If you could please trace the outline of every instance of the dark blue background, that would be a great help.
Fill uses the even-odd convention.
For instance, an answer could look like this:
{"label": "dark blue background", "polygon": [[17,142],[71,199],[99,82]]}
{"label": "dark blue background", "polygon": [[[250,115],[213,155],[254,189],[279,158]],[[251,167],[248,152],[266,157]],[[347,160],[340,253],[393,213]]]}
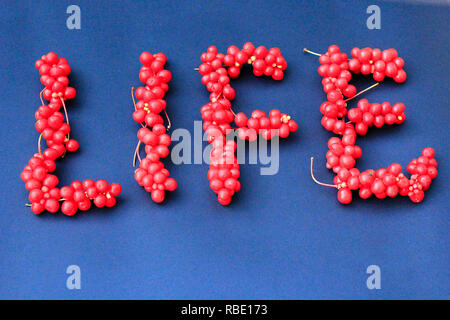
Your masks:
{"label": "dark blue background", "polygon": [[[355,1],[117,1],[1,1],[0,9],[1,124],[0,298],[91,299],[129,298],[174,299],[221,298],[252,299],[347,298],[370,299],[395,298],[450,298],[449,272],[448,163],[448,113],[449,6],[391,2]],[[282,83],[253,77],[248,69],[233,85],[238,93],[233,109],[248,112],[257,108],[268,110],[275,106],[290,114],[300,123],[300,130],[280,145],[280,172],[275,176],[259,176],[259,165],[242,165],[241,170],[242,189],[227,208],[219,205],[206,180],[207,165],[167,165],[180,186],[162,205],[154,204],[134,180],[131,163],[138,127],[131,117],[133,109],[129,92],[131,86],[138,86],[139,54],[145,50],[165,53],[173,76],[167,101],[174,128],[193,130],[193,121],[200,119],[200,107],[208,101],[208,95],[194,67],[199,65],[200,55],[210,45],[216,45],[222,53],[231,44],[241,47],[248,40],[256,45],[279,46],[288,63],[288,70]],[[325,99],[317,70],[317,57],[302,54],[303,47],[323,53],[330,44],[337,44],[348,53],[354,47],[396,48],[406,62],[407,82],[399,86],[389,81],[364,96],[371,101],[405,102],[407,120],[402,126],[372,130],[357,142],[363,149],[363,157],[357,162],[360,169],[385,167],[395,161],[404,166],[427,146],[435,147],[440,173],[422,203],[414,204],[404,197],[384,200],[354,200],[351,205],[343,206],[336,201],[336,190],[316,185],[309,176],[310,155],[318,158],[315,173],[321,180],[332,182],[333,175],[324,167],[329,134],[320,125],[319,105]],[[34,128],[34,113],[40,104],[38,94],[42,87],[34,62],[49,50],[67,58],[73,71],[69,79],[79,94],[68,104],[73,135],[80,143],[81,150],[58,162],[57,174],[64,185],[76,179],[101,178],[121,183],[124,189],[118,204],[113,210],[97,209],[71,217],[46,213],[36,217],[24,204],[28,198],[19,174],[36,149],[38,135]],[[372,264],[380,265],[382,273],[382,290],[368,290],[366,286],[366,267]],[[82,289],[70,291],[66,287],[66,267],[72,264],[80,265],[82,274]],[[66,29],[66,7],[75,3],[81,7],[82,30]],[[368,30],[366,9],[372,3],[381,7],[382,30]],[[368,78],[355,83],[361,89],[374,81]]]}

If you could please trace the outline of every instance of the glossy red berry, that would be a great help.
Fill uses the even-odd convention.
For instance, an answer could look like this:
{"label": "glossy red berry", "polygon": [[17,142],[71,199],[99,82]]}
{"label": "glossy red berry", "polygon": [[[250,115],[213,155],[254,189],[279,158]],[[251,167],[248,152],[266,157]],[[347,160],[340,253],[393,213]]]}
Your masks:
{"label": "glossy red berry", "polygon": [[76,203],[73,201],[67,200],[63,202],[63,203],[61,206],[61,211],[66,215],[70,216],[74,215],[77,211],[78,209]]}
{"label": "glossy red berry", "polygon": [[68,151],[73,152],[77,150],[78,150],[79,146],[79,144],[76,140],[72,139],[71,139],[66,142],[66,147]]}

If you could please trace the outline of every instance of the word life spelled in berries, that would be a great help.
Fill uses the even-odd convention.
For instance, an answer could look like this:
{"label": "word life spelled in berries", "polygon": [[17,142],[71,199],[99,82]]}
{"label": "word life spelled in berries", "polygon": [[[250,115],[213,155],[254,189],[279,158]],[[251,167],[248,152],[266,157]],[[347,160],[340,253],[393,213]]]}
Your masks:
{"label": "word life spelled in berries", "polygon": [[[164,166],[160,159],[168,156],[171,140],[170,136],[166,133],[166,128],[163,124],[163,119],[159,113],[165,112],[166,104],[164,97],[169,88],[168,83],[171,78],[171,72],[163,68],[167,59],[163,53],[152,54],[148,52],[143,52],[140,57],[140,60],[143,65],[140,70],[139,74],[139,78],[145,85],[138,88],[135,93],[136,98],[138,101],[135,105],[135,110],[133,114],[133,120],[142,125],[137,134],[139,141],[135,154],[139,157],[140,161],[139,168],[135,170],[135,178],[139,185],[145,188],[147,192],[151,193],[152,200],[158,203],[164,202],[165,197],[165,191],[174,191],[177,187],[177,183],[175,179],[169,177],[169,172]],[[142,142],[145,146],[146,157],[142,160],[139,155],[139,147]]]}
{"label": "word life spelled in berries", "polygon": [[237,146],[235,140],[226,140],[226,134],[230,133],[232,129],[230,123],[234,121],[238,130],[238,137],[243,140],[255,141],[259,135],[268,140],[277,135],[286,139],[290,133],[298,129],[297,123],[288,116],[276,109],[271,110],[268,116],[264,111],[258,110],[253,111],[249,119],[243,112],[236,114],[231,110],[231,102],[235,97],[235,91],[230,84],[230,78],[235,78],[239,76],[241,69],[246,63],[252,66],[254,75],[259,76],[269,76],[276,80],[282,80],[287,64],[278,48],[273,48],[269,50],[263,46],[256,48],[252,43],[246,42],[241,50],[234,45],[229,47],[226,54],[218,53],[217,48],[213,46],[209,47],[206,52],[201,55],[202,64],[197,68],[202,76],[201,80],[210,93],[209,102],[200,109],[203,121],[203,128],[207,134],[208,141],[213,147],[210,154],[210,166],[208,174],[211,189],[217,194],[219,203],[228,206],[234,193],[240,190],[241,185],[238,179],[240,175],[239,165],[234,153]]}
{"label": "word life spelled in berries", "polygon": [[[45,210],[54,213],[60,209],[65,215],[72,216],[79,210],[84,211],[90,209],[92,200],[97,207],[113,207],[116,203],[116,198],[121,192],[121,186],[116,183],[110,184],[104,180],[95,181],[88,179],[83,182],[75,181],[69,186],[65,186],[60,189],[56,187],[59,182],[58,177],[52,173],[56,168],[55,160],[64,157],[67,151],[74,152],[79,148],[79,144],[76,140],[68,138],[71,130],[64,101],[75,98],[76,93],[75,89],[69,86],[68,76],[72,70],[65,58],[59,58],[56,53],[50,52],[35,63],[35,67],[39,70],[41,83],[46,87],[41,91],[41,100],[42,104],[35,113],[36,122],[35,127],[40,134],[38,145],[38,151],[28,162],[21,174],[21,178],[25,183],[25,187],[29,192],[29,198],[31,209],[36,215]],[[48,147],[45,151],[41,152],[41,141],[43,137]],[[45,106],[42,97],[50,102]],[[60,111],[63,107],[66,118]]]}
{"label": "word life spelled in berries", "polygon": [[[358,135],[365,135],[370,127],[374,126],[379,128],[385,125],[402,124],[405,120],[405,105],[401,103],[396,103],[392,105],[388,102],[378,103],[371,103],[365,99],[358,100],[357,107],[347,111],[347,101],[357,95],[356,88],[349,84],[353,73],[366,75],[371,74],[376,81],[381,81],[387,77],[393,78],[394,82],[401,83],[408,77],[403,69],[404,62],[395,49],[384,50],[367,48],[362,49],[354,48],[350,52],[353,58],[349,60],[347,54],[341,52],[338,46],[332,45],[325,54],[320,55],[305,49],[305,51],[320,56],[318,72],[323,78],[322,83],[327,99],[319,108],[323,116],[320,124],[326,129],[342,137],[331,137],[328,142],[327,162],[326,167],[335,171],[334,185],[324,184],[314,180],[318,183],[338,189],[338,201],[344,204],[352,202],[352,191],[359,190],[359,196],[364,199],[369,198],[372,194],[379,199],[400,195],[409,197],[412,201],[417,203],[423,200],[425,191],[430,187],[431,182],[437,175],[437,163],[434,150],[428,147],[423,149],[421,157],[412,160],[406,169],[411,175],[409,179],[403,174],[401,165],[397,163],[392,164],[386,168],[375,170],[370,169],[362,172],[355,168],[356,160],[362,156],[362,149],[354,143]],[[345,121],[345,115],[349,121]]]}

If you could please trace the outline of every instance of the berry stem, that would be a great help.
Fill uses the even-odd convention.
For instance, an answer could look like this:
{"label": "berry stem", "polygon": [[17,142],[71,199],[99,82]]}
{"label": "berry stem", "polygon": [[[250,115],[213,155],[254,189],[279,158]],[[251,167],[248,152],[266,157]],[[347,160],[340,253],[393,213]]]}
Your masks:
{"label": "berry stem", "polygon": [[41,154],[42,154],[41,151],[41,147],[42,133],[41,133],[38,140],[38,153]]}
{"label": "berry stem", "polygon": [[378,82],[365,89],[359,92],[355,95],[354,96],[344,100],[345,102],[350,100],[369,90],[379,85],[380,83]]}
{"label": "berry stem", "polygon": [[65,114],[66,120],[68,125],[70,125],[67,111],[65,103],[63,98],[61,97],[60,97],[63,107]]}
{"label": "berry stem", "polygon": [[[68,125],[70,125],[67,111],[65,103],[63,98],[61,96],[60,99],[61,100],[65,115],[66,119]],[[64,158],[67,152],[67,148],[66,148],[63,155],[62,154],[62,158]],[[70,131],[67,135],[67,139],[70,139]]]}
{"label": "berry stem", "polygon": [[134,95],[134,87],[131,87],[131,93],[133,104],[136,112],[136,109],[137,111]]}
{"label": "berry stem", "polygon": [[168,121],[167,131],[168,130],[171,128],[171,122],[166,110],[165,108],[164,111],[166,117]]}
{"label": "berry stem", "polygon": [[306,48],[304,48],[303,51],[309,53],[313,55],[319,56],[323,55],[309,50]]}
{"label": "berry stem", "polygon": [[222,96],[223,92],[221,92],[214,98],[213,98],[212,102],[215,102]]}
{"label": "berry stem", "polygon": [[[62,198],[58,199],[59,202],[65,201],[68,199]],[[29,203],[25,203],[25,206],[30,207],[33,205]]]}
{"label": "berry stem", "polygon": [[139,150],[141,143],[141,141],[139,141],[136,147],[133,159],[133,167],[137,166],[136,165],[136,158],[137,156],[140,162],[142,161],[141,158],[139,154]]}
{"label": "berry stem", "polygon": [[43,106],[44,104],[43,97],[42,96],[43,92],[45,89],[45,88],[41,90],[40,93],[40,99]]}
{"label": "berry stem", "polygon": [[313,170],[313,165],[314,157],[311,157],[311,167],[310,165],[311,171],[311,176],[314,182],[315,182],[320,185],[328,187],[339,188],[337,187],[339,186],[330,184],[324,183],[323,183],[319,181],[314,177]]}

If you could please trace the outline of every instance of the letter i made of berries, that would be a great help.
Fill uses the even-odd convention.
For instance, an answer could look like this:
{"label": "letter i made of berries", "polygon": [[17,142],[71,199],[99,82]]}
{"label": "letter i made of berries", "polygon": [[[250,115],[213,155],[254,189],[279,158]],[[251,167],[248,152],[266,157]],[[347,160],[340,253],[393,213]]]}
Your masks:
{"label": "letter i made of berries", "polygon": [[[135,96],[138,101],[135,103],[132,87],[132,95],[134,107],[133,119],[142,127],[138,130],[137,137],[139,141],[136,148],[133,161],[134,167],[136,163],[136,156],[139,160],[139,167],[135,171],[134,176],[139,185],[149,192],[153,201],[157,203],[163,202],[165,198],[165,191],[174,191],[177,187],[177,181],[169,176],[169,172],[160,159],[165,158],[169,155],[169,148],[171,141],[171,137],[165,132],[171,128],[170,120],[166,111],[166,101],[163,99],[169,88],[168,83],[171,79],[171,72],[163,68],[167,59],[163,53],[152,54],[148,52],[143,52],[140,57],[142,65],[139,74],[139,78],[144,85],[136,89]],[[141,159],[140,154],[140,148],[141,144],[145,145],[146,158]],[[160,113],[165,112],[168,123],[167,128],[163,125],[164,121]]]}

